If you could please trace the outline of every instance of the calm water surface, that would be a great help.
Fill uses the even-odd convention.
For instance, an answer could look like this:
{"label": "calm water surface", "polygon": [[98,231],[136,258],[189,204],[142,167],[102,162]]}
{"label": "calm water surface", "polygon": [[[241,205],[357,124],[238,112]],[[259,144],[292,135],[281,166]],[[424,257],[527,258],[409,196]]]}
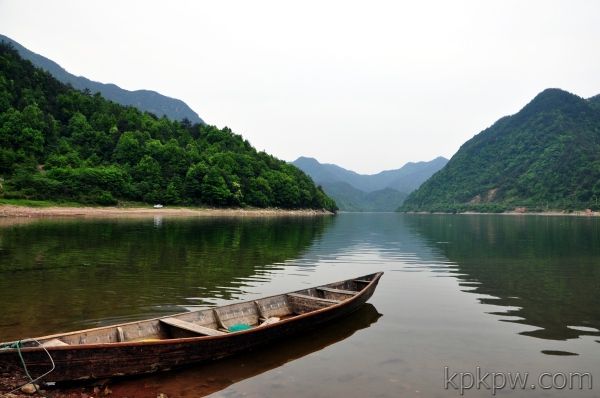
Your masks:
{"label": "calm water surface", "polygon": [[[444,397],[461,396],[451,385],[444,389],[444,366],[450,373],[459,372],[529,372],[528,389],[500,390],[497,395],[544,397],[565,396],[565,390],[531,388],[542,372],[589,372],[592,376],[592,389],[568,391],[571,396],[600,397],[600,219],[594,218],[517,216],[361,214],[342,214],[335,217],[241,219],[50,220],[24,221],[0,220],[0,341],[134,320],[285,292],[382,270],[386,272],[371,302],[349,317],[304,336],[209,365],[197,366],[174,372],[122,381],[112,385],[113,396],[154,397],[161,391],[170,397],[187,396],[259,397],[264,396],[324,397],[341,396],[393,397],[402,396]],[[492,396],[484,386],[464,392],[466,396]]]}

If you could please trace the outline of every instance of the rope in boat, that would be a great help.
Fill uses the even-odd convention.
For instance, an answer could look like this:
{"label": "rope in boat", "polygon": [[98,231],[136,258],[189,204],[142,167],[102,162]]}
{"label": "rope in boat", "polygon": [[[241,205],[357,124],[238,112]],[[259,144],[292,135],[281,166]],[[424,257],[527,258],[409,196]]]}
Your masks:
{"label": "rope in boat", "polygon": [[[38,340],[31,338],[30,339],[20,340],[0,346],[0,350],[9,349],[16,349],[21,362],[21,364],[29,381],[2,395],[2,397],[6,396],[20,389],[24,386],[28,384],[32,384],[37,392],[39,391],[35,382],[36,382],[54,371],[56,367],[55,363],[52,357],[47,348],[42,345]],[[32,341],[38,344],[38,347],[40,347],[45,351],[49,358],[52,365],[50,370],[38,377],[33,379],[28,370],[23,356],[21,350],[21,346],[23,342],[28,342]]]}

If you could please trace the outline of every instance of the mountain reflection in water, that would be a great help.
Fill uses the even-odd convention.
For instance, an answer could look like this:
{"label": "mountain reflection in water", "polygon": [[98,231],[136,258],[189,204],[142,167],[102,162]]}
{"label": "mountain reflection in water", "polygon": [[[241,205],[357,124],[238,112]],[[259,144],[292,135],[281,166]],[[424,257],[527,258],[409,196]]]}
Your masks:
{"label": "mountain reflection in water", "polygon": [[26,223],[6,224],[0,227],[0,302],[2,309],[0,320],[0,341],[4,341],[141,319],[181,312],[194,307],[209,306],[241,298],[247,287],[270,279],[269,274],[281,268],[281,262],[300,256],[323,232],[332,221],[330,217],[277,217],[273,218],[204,218],[188,219],[166,218],[157,223],[155,219],[42,219]]}
{"label": "mountain reflection in water", "polygon": [[521,332],[521,334],[544,339],[559,340],[576,339],[582,336],[600,336],[600,294],[589,294],[597,291],[600,284],[600,220],[593,218],[533,216],[464,216],[439,215],[426,217],[414,216],[405,218],[408,225],[454,264],[449,269],[459,280],[464,291],[486,296],[479,299],[481,303],[498,306],[500,310],[491,313],[504,316],[500,320],[534,326],[535,330]]}

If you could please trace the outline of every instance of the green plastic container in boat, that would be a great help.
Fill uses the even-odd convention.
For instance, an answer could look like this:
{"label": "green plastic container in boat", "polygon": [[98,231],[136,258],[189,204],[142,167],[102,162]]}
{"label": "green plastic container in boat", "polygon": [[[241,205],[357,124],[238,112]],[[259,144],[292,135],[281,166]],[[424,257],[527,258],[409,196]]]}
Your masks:
{"label": "green plastic container in boat", "polygon": [[234,324],[228,327],[228,330],[231,332],[236,332],[241,331],[248,330],[252,328],[252,326],[242,323],[238,323],[240,324]]}

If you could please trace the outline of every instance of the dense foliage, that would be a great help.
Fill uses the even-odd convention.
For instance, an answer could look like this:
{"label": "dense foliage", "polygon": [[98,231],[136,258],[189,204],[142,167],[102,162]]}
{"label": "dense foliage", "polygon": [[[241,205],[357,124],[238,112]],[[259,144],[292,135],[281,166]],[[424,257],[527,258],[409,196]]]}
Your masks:
{"label": "dense foliage", "polygon": [[3,178],[1,190],[4,197],[73,200],[85,203],[114,204],[121,200],[156,203],[218,206],[239,206],[336,209],[335,203],[300,170],[263,152],[258,152],[247,142],[227,128],[219,129],[213,126],[174,121],[110,102],[99,95],[81,92],[61,83],[44,71],[24,60],[8,45],[0,44],[0,174]]}
{"label": "dense foliage", "polygon": [[600,109],[597,96],[587,100],[558,89],[549,89],[544,91],[515,115],[500,119],[492,126],[465,143],[442,170],[437,173],[408,197],[400,211],[438,211],[453,212],[470,210],[492,212],[524,207],[530,210],[545,210],[560,209],[565,210],[590,208],[600,211]]}

